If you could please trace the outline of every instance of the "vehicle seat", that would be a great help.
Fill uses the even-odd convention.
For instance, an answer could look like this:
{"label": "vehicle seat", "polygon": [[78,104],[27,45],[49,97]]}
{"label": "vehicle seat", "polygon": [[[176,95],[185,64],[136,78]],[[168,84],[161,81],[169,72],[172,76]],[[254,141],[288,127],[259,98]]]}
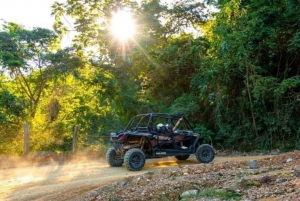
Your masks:
{"label": "vehicle seat", "polygon": [[157,131],[157,134],[156,134],[159,141],[160,142],[167,143],[171,142],[171,133],[168,128],[167,126],[163,126],[158,129],[155,126],[155,130]]}
{"label": "vehicle seat", "polygon": [[153,135],[157,135],[158,134],[158,130],[157,127],[153,127],[151,130],[151,132]]}

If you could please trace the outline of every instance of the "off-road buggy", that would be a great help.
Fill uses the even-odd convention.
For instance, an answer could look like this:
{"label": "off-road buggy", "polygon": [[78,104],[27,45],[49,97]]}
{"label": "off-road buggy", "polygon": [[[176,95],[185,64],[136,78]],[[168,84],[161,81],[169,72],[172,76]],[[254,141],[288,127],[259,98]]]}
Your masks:
{"label": "off-road buggy", "polygon": [[[214,149],[209,144],[203,144],[203,137],[198,133],[196,133],[186,117],[181,115],[173,115],[161,113],[148,113],[138,115],[132,118],[124,130],[117,133],[111,133],[110,137],[113,147],[108,150],[106,154],[106,159],[110,166],[115,167],[123,166],[123,162],[129,170],[136,171],[140,170],[144,167],[146,159],[155,158],[160,158],[170,156],[175,156],[176,159],[181,160],[185,160],[189,158],[190,154],[194,154],[199,162],[204,163],[209,163],[214,159],[215,155]],[[174,128],[179,119],[181,122],[175,131]]]}

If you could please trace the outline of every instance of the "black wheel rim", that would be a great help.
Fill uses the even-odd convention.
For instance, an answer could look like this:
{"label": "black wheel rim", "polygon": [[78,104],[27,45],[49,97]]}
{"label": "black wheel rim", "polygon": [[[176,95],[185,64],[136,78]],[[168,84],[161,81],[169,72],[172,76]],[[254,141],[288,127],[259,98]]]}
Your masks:
{"label": "black wheel rim", "polygon": [[142,158],[140,154],[134,154],[131,159],[131,163],[133,167],[140,167],[142,163],[143,159],[142,161]]}
{"label": "black wheel rim", "polygon": [[206,158],[210,157],[210,151],[206,149],[205,149],[201,152],[201,156],[204,158]]}

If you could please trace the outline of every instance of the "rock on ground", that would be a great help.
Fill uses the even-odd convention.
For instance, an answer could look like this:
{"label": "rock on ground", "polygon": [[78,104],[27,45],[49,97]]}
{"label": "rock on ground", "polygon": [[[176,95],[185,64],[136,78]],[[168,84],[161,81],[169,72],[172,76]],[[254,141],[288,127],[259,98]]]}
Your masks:
{"label": "rock on ground", "polygon": [[[190,196],[183,200],[224,200],[218,192],[222,192],[229,196],[232,195],[237,195],[239,200],[270,200],[274,201],[285,200],[299,200],[300,196],[300,151],[291,152],[279,155],[273,155],[260,160],[255,161],[257,166],[255,168],[249,167],[249,161],[235,162],[228,161],[216,164],[212,163],[206,164],[189,165],[164,169],[161,170],[148,172],[142,175],[129,177],[123,180],[104,186],[86,194],[85,200],[118,200],[127,201],[158,200],[180,200],[183,193],[188,192],[198,192],[197,196]],[[205,195],[200,192],[209,191],[215,192],[215,195]]]}

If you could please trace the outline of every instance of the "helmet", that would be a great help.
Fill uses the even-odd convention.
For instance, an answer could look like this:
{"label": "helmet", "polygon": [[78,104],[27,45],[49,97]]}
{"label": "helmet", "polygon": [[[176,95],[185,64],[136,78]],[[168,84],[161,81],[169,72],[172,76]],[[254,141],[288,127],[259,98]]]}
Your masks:
{"label": "helmet", "polygon": [[157,129],[160,130],[164,125],[161,123],[160,122],[157,126]]}
{"label": "helmet", "polygon": [[167,129],[168,129],[172,128],[171,124],[167,124],[165,125]]}

